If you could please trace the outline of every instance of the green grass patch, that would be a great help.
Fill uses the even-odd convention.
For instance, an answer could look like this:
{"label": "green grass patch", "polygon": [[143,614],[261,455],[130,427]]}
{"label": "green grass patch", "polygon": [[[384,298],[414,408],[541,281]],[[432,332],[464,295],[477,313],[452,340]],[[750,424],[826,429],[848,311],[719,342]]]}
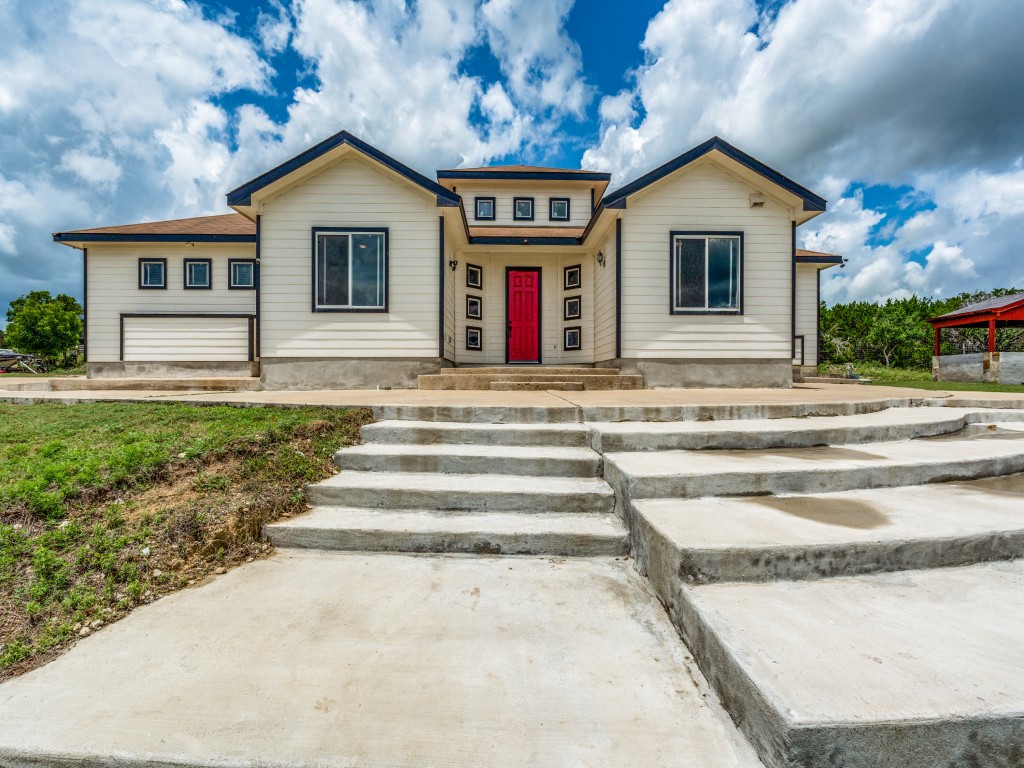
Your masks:
{"label": "green grass patch", "polygon": [[[871,385],[905,387],[932,390],[1024,393],[1024,385],[1017,385],[965,382],[933,382],[931,369],[917,368],[886,368],[878,364],[858,363],[853,366],[855,371],[860,377],[870,379]],[[843,366],[820,366],[822,374],[843,374]]]}
{"label": "green grass patch", "polygon": [[268,548],[259,540],[263,523],[306,509],[304,485],[331,475],[333,451],[358,439],[358,427],[371,420],[367,411],[338,409],[201,407],[174,403],[46,403],[26,406],[0,404],[0,680],[43,662],[96,622],[109,623],[141,603],[199,580],[217,568],[262,554]]}

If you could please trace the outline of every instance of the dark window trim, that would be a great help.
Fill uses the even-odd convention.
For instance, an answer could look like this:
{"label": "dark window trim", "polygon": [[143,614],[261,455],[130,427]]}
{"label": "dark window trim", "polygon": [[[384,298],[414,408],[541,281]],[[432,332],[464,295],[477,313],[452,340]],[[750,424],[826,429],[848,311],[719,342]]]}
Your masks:
{"label": "dark window trim", "polygon": [[[465,309],[466,319],[481,320],[483,319],[482,315],[483,311],[483,297],[475,295],[467,294],[466,297],[466,305]],[[470,314],[469,305],[471,300],[476,300],[479,304],[480,310],[480,314],[476,316]]]}
{"label": "dark window trim", "polygon": [[[582,290],[582,264],[577,264],[575,265],[570,265],[563,268],[563,290]],[[569,271],[576,270],[579,272],[579,282],[574,286],[570,286],[568,282]]]}
{"label": "dark window trim", "polygon": [[[799,356],[800,362],[798,363],[794,363],[794,365],[804,366],[806,357],[805,340],[805,335],[794,335],[794,352],[793,356],[794,361],[798,356],[796,353],[798,347],[800,352]],[[799,339],[799,345],[796,343]]]}
{"label": "dark window trim", "polygon": [[[142,290],[166,290],[168,281],[167,258],[154,258],[138,257],[138,288]],[[163,266],[163,281],[161,285],[143,285],[143,263],[161,263]]]}
{"label": "dark window trim", "polygon": [[[565,321],[582,319],[582,295],[574,295],[572,296],[565,296],[563,299],[563,320]],[[578,314],[570,315],[569,304],[572,301],[576,301],[578,308]]]}
{"label": "dark window trim", "polygon": [[[479,326],[466,326],[465,329],[466,332],[465,337],[465,346],[467,351],[483,351],[483,329]],[[474,330],[478,332],[478,337],[480,341],[479,346],[470,346],[469,341],[469,332]]]}
{"label": "dark window trim", "polygon": [[[256,290],[257,284],[256,275],[257,259],[228,259],[228,288],[231,290]],[[235,285],[234,280],[233,265],[238,263],[250,264],[253,268],[252,274],[253,276],[253,281],[252,285]]]}
{"label": "dark window trim", "polygon": [[[466,263],[466,283],[465,287],[479,290],[483,290],[483,269],[480,265]],[[477,270],[480,276],[480,284],[474,284],[470,283],[469,273],[470,274],[470,269]]]}
{"label": "dark window trim", "polygon": [[[744,233],[740,231],[684,231],[674,230],[670,231],[669,244],[670,277],[669,282],[669,314],[677,316],[728,315],[741,317],[744,313],[745,248]],[[675,241],[677,237],[726,237],[739,239],[740,248],[739,304],[737,310],[705,309],[676,309],[674,305],[675,265]]]}
{"label": "dark window trim", "polygon": [[[474,197],[474,219],[478,221],[494,221],[496,218],[496,197],[481,196],[483,197]],[[491,216],[481,216],[479,210],[479,203],[488,201],[491,203]]]}
{"label": "dark window trim", "polygon": [[[340,227],[320,226],[312,228],[312,252],[311,256],[312,266],[312,313],[341,313],[384,314],[389,312],[390,275],[389,274],[390,262],[389,227]],[[329,234],[332,233],[347,234],[370,233],[384,233],[384,287],[383,306],[367,308],[359,307],[319,307],[317,303],[317,239],[320,234]]]}
{"label": "dark window trim", "polygon": [[504,291],[505,299],[505,325],[508,330],[510,321],[508,314],[509,300],[509,272],[514,271],[529,271],[536,272],[538,276],[538,323],[537,340],[538,356],[536,361],[509,361],[509,335],[506,331],[506,340],[504,346],[505,352],[504,356],[505,364],[520,365],[542,365],[543,357],[543,278],[542,268],[533,266],[525,267],[506,266],[505,271]]}
{"label": "dark window trim", "polygon": [[119,313],[119,362],[124,362],[124,322],[126,318],[248,318],[248,352],[249,362],[254,362],[257,356],[256,343],[256,315],[252,313],[228,313],[200,312],[196,313],[184,312],[157,312],[153,313]]}
{"label": "dark window trim", "polygon": [[[582,330],[581,326],[571,326],[563,328],[563,351],[582,351]],[[574,330],[577,334],[578,343],[575,347],[568,344],[568,333]]]}
{"label": "dark window trim", "polygon": [[[553,197],[549,199],[549,221],[563,221],[568,222],[571,218],[571,200],[567,197]],[[564,202],[566,205],[566,216],[563,218],[554,216],[553,208],[556,202]]]}
{"label": "dark window trim", "polygon": [[[187,258],[183,260],[183,288],[186,290],[211,290],[213,286],[212,258]],[[203,285],[190,285],[188,282],[188,266],[193,263],[206,263],[208,269],[207,276],[207,284]]]}
{"label": "dark window trim", "polygon": [[[535,221],[535,197],[528,197],[522,196],[513,198],[513,220],[518,221]],[[529,217],[519,216],[517,208],[519,201],[530,201],[531,212]]]}

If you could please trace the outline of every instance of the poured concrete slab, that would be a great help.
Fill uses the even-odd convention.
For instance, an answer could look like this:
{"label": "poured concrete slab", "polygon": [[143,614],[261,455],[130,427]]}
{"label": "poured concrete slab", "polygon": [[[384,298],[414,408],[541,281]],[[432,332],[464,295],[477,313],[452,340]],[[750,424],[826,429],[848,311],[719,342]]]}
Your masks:
{"label": "poured concrete slab", "polygon": [[673,612],[702,667],[770,766],[869,768],[933,768],[937,766],[1017,766],[1024,755],[1024,560],[962,567],[807,581],[783,581],[765,584],[734,583],[683,588],[673,601]]}
{"label": "poured concrete slab", "polygon": [[693,584],[729,581],[815,578],[883,571],[941,567],[1024,557],[1024,474],[972,481],[803,496],[642,500],[633,502],[634,529],[657,561],[648,567],[653,579],[661,574]]}
{"label": "poured concrete slab", "polygon": [[646,767],[691,765],[703,768],[755,768],[761,764],[718,704],[657,603],[627,561],[299,553],[248,564],[205,586],[168,596],[89,638],[53,663],[0,686],[0,763],[13,766],[73,764],[133,766],[401,766]]}
{"label": "poured concrete slab", "polygon": [[824,493],[862,488],[895,487],[953,480],[962,480],[1024,472],[1024,424],[1017,421],[984,425],[983,429],[965,436],[867,444],[858,446],[749,450],[618,452],[604,454],[606,480],[629,499],[796,493]]}

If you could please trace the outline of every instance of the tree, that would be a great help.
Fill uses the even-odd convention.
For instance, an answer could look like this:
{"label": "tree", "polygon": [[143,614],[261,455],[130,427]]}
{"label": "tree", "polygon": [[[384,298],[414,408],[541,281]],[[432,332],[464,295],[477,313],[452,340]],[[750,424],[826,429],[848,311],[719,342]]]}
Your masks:
{"label": "tree", "polygon": [[75,349],[81,340],[83,329],[81,305],[73,298],[63,293],[53,298],[48,291],[33,291],[11,302],[6,314],[8,322],[5,334],[5,342],[12,348],[24,353],[37,355],[53,362],[62,357],[66,359],[67,353]]}

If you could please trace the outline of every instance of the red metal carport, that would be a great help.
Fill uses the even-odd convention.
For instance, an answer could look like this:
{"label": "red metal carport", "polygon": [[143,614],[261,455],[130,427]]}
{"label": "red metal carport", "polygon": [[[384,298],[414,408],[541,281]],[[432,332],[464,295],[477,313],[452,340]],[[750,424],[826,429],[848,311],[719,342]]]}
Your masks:
{"label": "red metal carport", "polygon": [[987,349],[990,353],[995,352],[996,327],[1017,327],[1024,326],[1024,292],[1012,295],[996,298],[973,304],[929,320],[935,332],[934,356],[940,356],[941,329],[945,328],[958,327],[988,327]]}

